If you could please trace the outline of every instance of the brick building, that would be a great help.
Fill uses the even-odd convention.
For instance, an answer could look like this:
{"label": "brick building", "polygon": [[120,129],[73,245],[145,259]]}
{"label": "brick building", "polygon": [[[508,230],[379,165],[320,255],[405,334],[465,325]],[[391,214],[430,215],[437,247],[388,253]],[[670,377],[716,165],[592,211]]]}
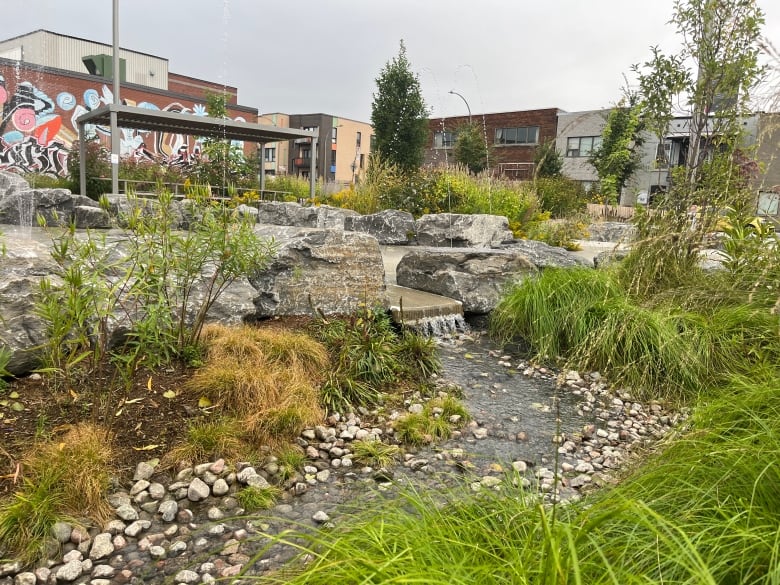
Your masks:
{"label": "brick building", "polygon": [[[113,101],[111,72],[109,67],[111,46],[45,31],[36,31],[0,43],[0,169],[64,175],[67,171],[67,156],[78,135],[76,119],[86,113]],[[228,116],[234,120],[257,122],[257,109],[237,104],[237,88],[169,72],[167,59],[127,50],[120,49],[121,101],[127,105],[206,116],[206,96],[210,93],[226,94],[228,104]],[[200,151],[201,143],[198,137],[162,132],[121,129],[120,152],[121,157],[173,165],[185,165]],[[110,138],[109,128],[97,126],[92,129],[97,137],[108,146]],[[256,145],[246,145],[247,154],[253,153]]]}
{"label": "brick building", "polygon": [[[472,123],[482,125],[490,155],[489,167],[502,176],[517,179],[527,179],[533,175],[533,162],[537,146],[548,141],[554,141],[556,137],[558,108],[543,109],[483,114],[476,114],[471,117]],[[429,119],[429,139],[425,154],[425,163],[433,165],[441,165],[454,162],[452,149],[456,141],[458,128],[469,123],[469,116]]]}

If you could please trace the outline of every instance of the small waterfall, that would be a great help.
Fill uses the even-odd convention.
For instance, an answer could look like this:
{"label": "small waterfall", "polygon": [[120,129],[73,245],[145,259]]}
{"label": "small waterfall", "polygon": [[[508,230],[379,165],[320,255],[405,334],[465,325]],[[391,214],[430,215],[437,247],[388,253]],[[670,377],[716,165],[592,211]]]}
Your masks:
{"label": "small waterfall", "polygon": [[18,208],[18,212],[19,216],[18,223],[20,230],[19,232],[22,237],[31,240],[33,223],[35,219],[34,215],[35,205],[33,192],[28,192],[19,197]]}
{"label": "small waterfall", "polygon": [[465,333],[469,331],[469,327],[462,314],[448,314],[425,317],[412,322],[406,322],[404,325],[419,334],[428,337],[434,337],[439,338],[458,333]]}

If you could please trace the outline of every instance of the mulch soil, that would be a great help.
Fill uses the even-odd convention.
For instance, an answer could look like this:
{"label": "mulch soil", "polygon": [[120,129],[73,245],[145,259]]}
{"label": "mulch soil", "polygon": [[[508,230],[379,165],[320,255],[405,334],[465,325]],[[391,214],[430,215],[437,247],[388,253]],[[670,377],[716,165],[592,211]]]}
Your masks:
{"label": "mulch soil", "polygon": [[[0,499],[19,488],[22,481],[22,463],[26,454],[41,441],[54,440],[70,426],[82,422],[98,423],[108,429],[116,454],[114,465],[119,479],[130,480],[138,462],[162,457],[183,440],[189,426],[204,415],[198,405],[199,396],[186,391],[185,386],[194,369],[180,363],[153,370],[139,369],[129,384],[110,372],[92,372],[71,383],[57,382],[50,375],[26,377],[10,381],[5,389],[0,389]],[[257,326],[304,329],[308,319],[275,319],[261,322]]]}

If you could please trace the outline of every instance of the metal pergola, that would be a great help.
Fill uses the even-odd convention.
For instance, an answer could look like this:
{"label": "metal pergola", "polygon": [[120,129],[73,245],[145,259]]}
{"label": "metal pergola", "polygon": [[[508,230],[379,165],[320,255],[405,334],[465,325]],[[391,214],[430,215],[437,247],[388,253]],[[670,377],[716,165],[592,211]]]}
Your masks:
{"label": "metal pergola", "polygon": [[[245,122],[142,108],[118,104],[108,104],[82,115],[77,119],[79,142],[81,195],[86,195],[86,178],[85,125],[90,124],[111,127],[111,165],[119,165],[119,128],[127,128],[230,140],[236,140],[254,142],[260,145],[261,160],[260,185],[261,193],[265,186],[265,175],[262,156],[265,143],[284,141],[301,138],[311,138],[313,147],[318,137],[318,130],[306,130],[286,128]],[[315,158],[312,154],[310,165],[310,199],[314,199],[315,185]],[[111,189],[118,192],[118,184],[115,179]]]}

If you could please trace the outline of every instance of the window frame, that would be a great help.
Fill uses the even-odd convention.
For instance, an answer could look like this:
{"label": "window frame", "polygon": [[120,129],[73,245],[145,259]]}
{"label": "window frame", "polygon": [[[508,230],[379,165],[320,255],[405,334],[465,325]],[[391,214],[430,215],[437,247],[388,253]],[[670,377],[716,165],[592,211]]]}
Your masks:
{"label": "window frame", "polygon": [[[539,144],[540,126],[533,125],[527,126],[503,127],[495,128],[494,139],[494,146],[500,147],[511,146],[533,146]],[[529,140],[529,132],[533,130],[533,140]]]}

